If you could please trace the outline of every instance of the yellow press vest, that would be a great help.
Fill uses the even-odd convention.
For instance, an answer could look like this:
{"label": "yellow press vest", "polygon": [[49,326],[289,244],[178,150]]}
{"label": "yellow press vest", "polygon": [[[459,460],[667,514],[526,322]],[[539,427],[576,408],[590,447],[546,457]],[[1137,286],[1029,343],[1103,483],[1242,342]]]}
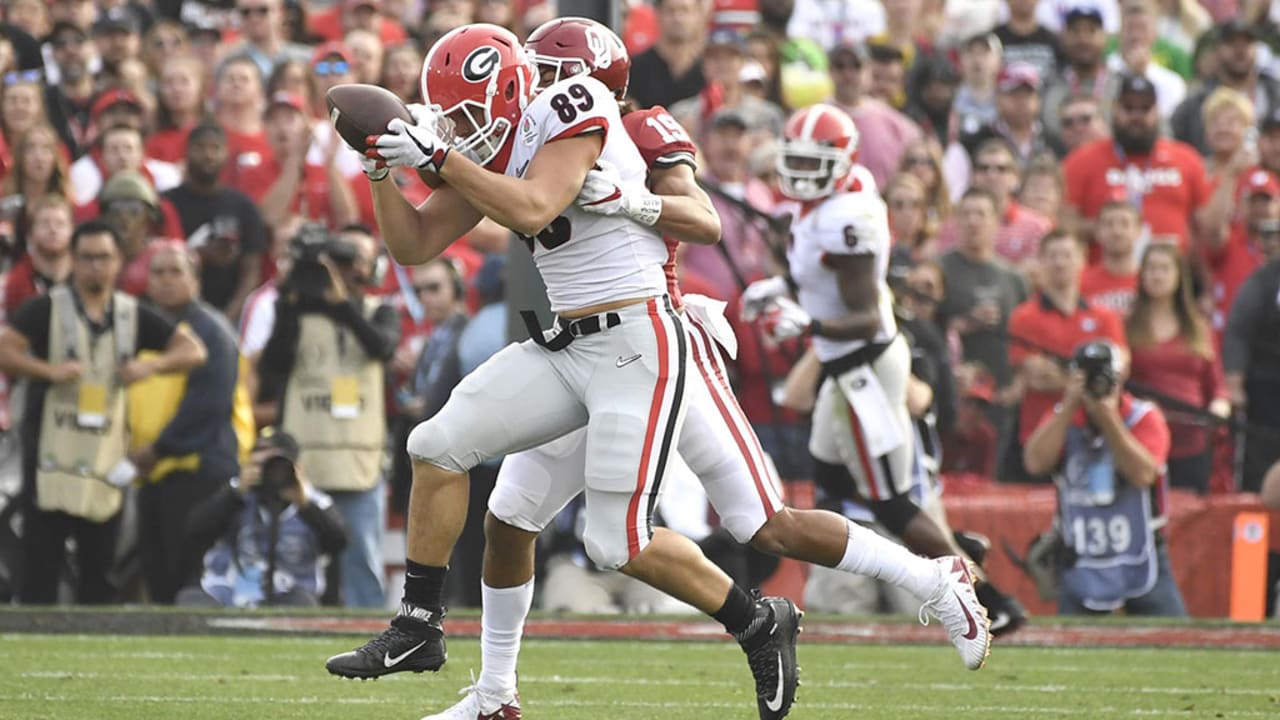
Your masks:
{"label": "yellow press vest", "polygon": [[126,455],[125,393],[118,379],[118,366],[133,356],[137,334],[137,300],[118,291],[112,298],[112,329],[95,337],[78,311],[70,288],[59,286],[50,291],[51,303],[49,342],[49,363],[56,364],[75,358],[82,366],[82,377],[77,381],[49,386],[45,399],[37,457],[36,486],[37,507],[46,511],[60,511],[97,522],[105,521],[121,510],[122,492],[105,481],[106,474]]}
{"label": "yellow press vest", "polygon": [[[304,314],[300,319],[300,331],[293,369],[285,387],[282,429],[298,441],[301,452],[299,462],[308,480],[318,488],[327,491],[364,491],[376,486],[381,470],[386,437],[383,370],[381,361],[367,356],[352,331],[337,324],[330,318],[316,314]],[[365,313],[370,314],[378,302],[366,298]]]}

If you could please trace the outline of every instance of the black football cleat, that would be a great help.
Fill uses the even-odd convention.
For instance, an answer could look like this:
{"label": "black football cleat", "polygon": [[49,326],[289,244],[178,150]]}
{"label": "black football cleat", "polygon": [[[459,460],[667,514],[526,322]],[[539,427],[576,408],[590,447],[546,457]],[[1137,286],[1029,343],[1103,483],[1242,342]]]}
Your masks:
{"label": "black football cleat", "polygon": [[397,672],[411,672],[438,671],[447,659],[442,620],[445,613],[425,609],[402,601],[400,611],[385,631],[354,650],[331,657],[326,662],[326,669],[332,674],[348,678],[369,679]]}
{"label": "black football cleat", "polygon": [[1026,610],[1013,596],[1005,594],[989,582],[979,582],[975,590],[978,599],[987,609],[990,620],[990,632],[993,637],[1000,637],[1011,634],[1026,624],[1028,617]]}
{"label": "black football cleat", "polygon": [[796,658],[797,637],[800,631],[799,622],[803,614],[789,598],[765,597],[756,600],[756,615],[746,631],[736,638],[747,656],[749,666],[755,681],[759,715],[761,720],[779,720],[788,714],[795,699],[796,689],[799,683],[799,670]]}

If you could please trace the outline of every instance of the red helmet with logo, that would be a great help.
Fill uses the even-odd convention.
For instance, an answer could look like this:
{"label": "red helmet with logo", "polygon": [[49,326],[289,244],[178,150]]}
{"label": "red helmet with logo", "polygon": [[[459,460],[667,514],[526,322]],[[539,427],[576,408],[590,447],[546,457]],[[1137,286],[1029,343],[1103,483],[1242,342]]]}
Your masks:
{"label": "red helmet with logo", "polygon": [[780,189],[788,197],[799,200],[814,200],[822,198],[844,188],[848,183],[858,148],[859,134],[853,121],[844,111],[831,105],[817,104],[793,113],[786,123],[777,163]]}
{"label": "red helmet with logo", "polygon": [[555,70],[554,80],[542,85],[579,75],[588,74],[606,85],[620,101],[625,96],[628,84],[631,60],[625,46],[617,35],[603,24],[586,18],[569,17],[550,20],[533,31],[526,41],[526,51],[540,71]]}
{"label": "red helmet with logo", "polygon": [[[500,156],[508,158],[514,129],[536,88],[536,76],[532,65],[515,35],[501,26],[485,24],[472,24],[455,29],[438,40],[424,61],[421,77],[421,89],[425,104],[438,107],[443,114],[452,121],[457,134],[454,140],[455,147],[471,155],[482,165],[487,165]],[[500,173],[503,169],[500,164],[494,167]]]}

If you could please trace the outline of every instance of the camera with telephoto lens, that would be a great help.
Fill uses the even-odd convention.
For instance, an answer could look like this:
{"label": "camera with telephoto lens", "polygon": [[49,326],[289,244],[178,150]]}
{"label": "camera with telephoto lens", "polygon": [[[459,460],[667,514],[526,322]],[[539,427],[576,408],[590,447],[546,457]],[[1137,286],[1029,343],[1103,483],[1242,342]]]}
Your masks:
{"label": "camera with telephoto lens", "polygon": [[277,456],[263,460],[259,484],[254,488],[262,501],[274,501],[283,500],[282,495],[283,491],[295,485],[296,481],[296,468],[292,460],[287,457]]}
{"label": "camera with telephoto lens", "polygon": [[1113,344],[1103,341],[1092,341],[1078,347],[1072,359],[1072,368],[1081,371],[1085,377],[1085,393],[1091,397],[1098,399],[1106,397],[1113,393],[1119,384],[1119,353]]}
{"label": "camera with telephoto lens", "polygon": [[357,250],[353,245],[334,235],[321,225],[308,224],[302,226],[289,243],[288,252],[294,264],[284,284],[286,289],[296,291],[301,298],[321,299],[331,283],[328,271],[320,262],[324,256],[340,266],[349,266],[356,260]]}

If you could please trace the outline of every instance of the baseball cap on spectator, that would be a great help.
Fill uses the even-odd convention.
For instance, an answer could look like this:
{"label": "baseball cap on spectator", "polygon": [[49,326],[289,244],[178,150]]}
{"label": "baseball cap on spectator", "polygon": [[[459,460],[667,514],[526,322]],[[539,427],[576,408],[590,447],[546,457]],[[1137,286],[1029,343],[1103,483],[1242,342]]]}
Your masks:
{"label": "baseball cap on spectator", "polygon": [[1033,91],[1039,90],[1041,83],[1040,73],[1036,66],[1026,62],[1015,61],[1007,64],[1001,68],[997,77],[997,87],[1000,92],[1004,93],[1023,88],[1027,88]]}
{"label": "baseball cap on spectator", "polygon": [[1156,97],[1156,91],[1153,84],[1144,76],[1131,74],[1123,76],[1120,82],[1116,96],[1117,101],[1127,95],[1134,95],[1147,96],[1154,100]]}
{"label": "baseball cap on spectator", "polygon": [[1093,0],[1074,0],[1076,1],[1067,3],[1062,13],[1064,24],[1069,24],[1078,19],[1090,19],[1102,26],[1104,22],[1102,8]]}
{"label": "baseball cap on spectator", "polygon": [[266,114],[279,107],[288,107],[306,115],[306,104],[303,98],[296,93],[285,91],[278,91],[271,96],[267,105]]}
{"label": "baseball cap on spectator", "polygon": [[268,426],[259,432],[254,447],[254,452],[269,452],[270,457],[282,457],[292,462],[297,462],[300,455],[300,446],[293,436],[273,426]]}
{"label": "baseball cap on spectator", "polygon": [[117,32],[122,32],[128,34],[139,34],[141,27],[140,20],[128,6],[118,6],[110,9],[101,14],[94,24],[92,30],[94,35],[106,34]]}
{"label": "baseball cap on spectator", "polygon": [[968,400],[974,400],[991,404],[994,400],[994,381],[989,375],[982,373],[976,376],[965,391],[964,398]]}
{"label": "baseball cap on spectator", "polygon": [[1277,179],[1276,175],[1266,170],[1258,169],[1249,174],[1245,184],[1244,193],[1245,197],[1264,196],[1271,198],[1280,198],[1280,179]]}
{"label": "baseball cap on spectator", "polygon": [[331,57],[336,56],[340,58],[344,61],[350,63],[351,57],[349,50],[344,43],[336,41],[331,41],[323,44],[316,48],[311,58],[311,64],[313,65]]}
{"label": "baseball cap on spectator", "polygon": [[866,45],[858,42],[845,41],[833,47],[828,54],[828,60],[829,64],[834,66],[847,59],[854,59],[860,66],[865,64],[869,59],[869,54]]}
{"label": "baseball cap on spectator", "polygon": [[114,88],[103,91],[95,98],[90,109],[90,119],[97,119],[102,113],[111,108],[121,104],[129,105],[142,112],[143,106],[138,97],[131,90],[120,88]]}
{"label": "baseball cap on spectator", "polygon": [[707,123],[708,130],[715,130],[724,128],[733,127],[744,131],[750,129],[750,124],[742,113],[733,108],[722,108],[714,113],[710,118]]}
{"label": "baseball cap on spectator", "polygon": [[996,33],[990,30],[987,30],[970,37],[963,43],[963,50],[969,50],[977,46],[984,46],[992,52],[998,54],[1003,52],[1003,48],[1002,43]]}
{"label": "baseball cap on spectator", "polygon": [[748,30],[760,24],[760,15],[756,0],[714,0],[711,15],[711,26],[716,27],[731,27]]}
{"label": "baseball cap on spectator", "polygon": [[729,47],[743,54],[746,52],[746,33],[740,28],[732,26],[712,26],[708,34],[706,45],[708,49],[715,47]]}
{"label": "baseball cap on spectator", "polygon": [[1244,37],[1255,42],[1258,38],[1257,33],[1253,26],[1242,19],[1237,18],[1220,23],[1216,28],[1217,41],[1224,42],[1239,37]]}
{"label": "baseball cap on spectator", "polygon": [[153,209],[159,209],[159,196],[149,180],[139,172],[130,170],[120,170],[110,177],[98,195],[99,205],[103,210],[112,203],[126,201],[142,202]]}

